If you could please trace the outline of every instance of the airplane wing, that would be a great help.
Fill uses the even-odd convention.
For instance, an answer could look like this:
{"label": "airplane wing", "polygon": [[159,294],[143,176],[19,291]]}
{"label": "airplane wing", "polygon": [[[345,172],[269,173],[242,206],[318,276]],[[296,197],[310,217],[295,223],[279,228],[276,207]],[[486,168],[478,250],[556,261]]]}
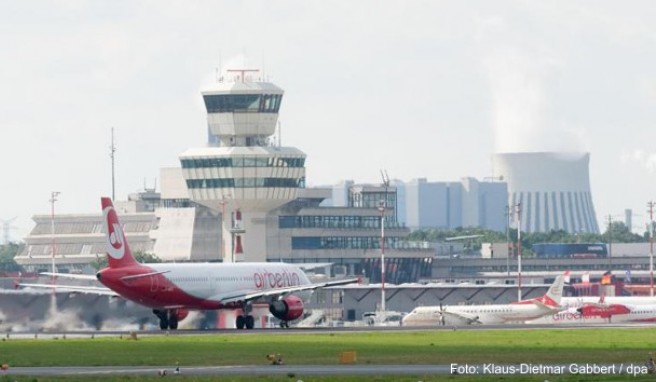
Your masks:
{"label": "airplane wing", "polygon": [[59,273],[45,272],[41,272],[40,275],[49,276],[53,276],[59,278],[71,279],[80,280],[92,280],[96,281],[97,279],[96,275],[82,274]]}
{"label": "airplane wing", "polygon": [[481,324],[483,323],[479,320],[479,316],[463,312],[451,312],[445,309],[440,312],[443,316],[458,320],[468,325],[475,324]]}
{"label": "airplane wing", "polygon": [[544,310],[548,312],[559,312],[565,310],[566,308],[560,305],[556,306],[549,305],[545,303],[539,299],[538,299],[531,300],[531,304],[532,303],[541,309]]}
{"label": "airplane wing", "polygon": [[[55,290],[61,292],[70,292],[90,294],[103,295],[118,297],[119,295],[110,289],[105,287],[85,286],[54,284],[26,283],[17,283],[16,287],[25,287],[30,288]],[[47,272],[42,272],[39,274],[46,276],[53,276],[59,278],[71,279],[76,280],[97,281],[96,275],[82,274],[59,273]]]}
{"label": "airplane wing", "polygon": [[42,289],[49,289],[64,292],[73,292],[82,293],[120,297],[117,293],[108,288],[103,287],[81,286],[64,285],[48,284],[24,283],[19,283],[18,286],[22,287],[26,287]]}
{"label": "airplane wing", "polygon": [[310,271],[319,268],[324,268],[328,266],[330,266],[334,263],[326,262],[324,263],[296,263],[297,266],[304,271]]}
{"label": "airplane wing", "polygon": [[262,290],[239,291],[213,297],[212,300],[220,301],[223,303],[231,303],[241,301],[250,301],[265,297],[282,296],[296,292],[315,289],[348,284],[358,282],[357,278],[353,279],[348,279],[301,285],[281,288]]}

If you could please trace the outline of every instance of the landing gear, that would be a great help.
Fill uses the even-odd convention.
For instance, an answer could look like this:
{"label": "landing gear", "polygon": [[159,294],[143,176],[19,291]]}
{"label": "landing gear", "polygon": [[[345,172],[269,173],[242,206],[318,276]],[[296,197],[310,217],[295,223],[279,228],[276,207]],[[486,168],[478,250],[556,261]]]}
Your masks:
{"label": "landing gear", "polygon": [[281,321],[280,323],[280,327],[283,328],[289,328],[289,325],[287,321]]}
{"label": "landing gear", "polygon": [[251,314],[252,310],[252,306],[249,304],[245,304],[242,309],[243,309],[243,315],[237,316],[236,321],[236,328],[239,329],[254,329],[254,318]]}
{"label": "landing gear", "polygon": [[177,330],[178,328],[178,320],[177,311],[174,309],[170,309],[172,310],[168,310],[168,316],[169,328],[173,330]]}
{"label": "landing gear", "polygon": [[253,329],[254,327],[254,317],[251,315],[247,315],[243,316],[241,315],[236,317],[236,328],[239,329]]}
{"label": "landing gear", "polygon": [[177,309],[171,309],[159,310],[155,309],[153,312],[159,319],[159,325],[161,330],[166,330],[168,329],[175,330],[178,328],[178,324]]}

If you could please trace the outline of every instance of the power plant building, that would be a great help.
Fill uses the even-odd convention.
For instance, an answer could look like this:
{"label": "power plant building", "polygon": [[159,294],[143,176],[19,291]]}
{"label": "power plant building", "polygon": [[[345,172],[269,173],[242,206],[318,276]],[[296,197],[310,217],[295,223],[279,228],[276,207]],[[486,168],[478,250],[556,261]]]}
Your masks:
{"label": "power plant building", "polygon": [[[508,206],[520,206],[521,230],[527,232],[547,232],[551,230],[563,230],[569,233],[600,233],[597,221],[590,188],[589,171],[589,153],[529,152],[524,153],[501,153],[493,155],[493,169],[495,177],[503,178],[508,183]],[[516,225],[516,214],[511,214],[512,222]]]}

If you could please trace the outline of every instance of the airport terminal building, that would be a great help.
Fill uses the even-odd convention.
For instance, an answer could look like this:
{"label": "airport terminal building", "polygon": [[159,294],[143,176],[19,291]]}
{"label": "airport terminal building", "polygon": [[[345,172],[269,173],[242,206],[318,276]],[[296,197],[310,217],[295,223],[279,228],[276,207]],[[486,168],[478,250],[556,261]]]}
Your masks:
{"label": "airport terminal building", "polygon": [[[417,179],[408,182],[392,181],[389,186],[357,184],[348,180],[334,186],[308,188],[305,177],[305,154],[298,148],[281,146],[274,136],[284,92],[281,88],[238,71],[232,78],[223,80],[202,94],[207,111],[207,141],[203,147],[191,148],[179,155],[180,167],[160,169],[160,192],[151,190],[131,195],[126,202],[115,203],[133,250],[152,253],[164,261],[280,261],[300,263],[332,263],[323,272],[333,276],[362,276],[372,283],[380,282],[381,216],[385,216],[386,281],[392,285],[432,280],[438,276],[457,277],[473,276],[488,269],[504,269],[505,261],[500,259],[440,259],[440,249],[433,245],[406,241],[411,228],[452,228],[472,226],[504,231],[507,223],[506,209],[510,205],[522,202],[522,229],[534,232],[558,228],[567,230],[597,232],[587,173],[588,156],[563,157],[543,153],[525,160],[511,155],[497,155],[495,179],[482,181],[466,177],[459,181],[439,182]],[[15,260],[32,272],[50,270],[53,254],[58,271],[93,273],[94,262],[105,254],[99,210],[89,215],[56,215],[54,219],[55,235],[51,234],[51,216],[35,215],[35,228],[25,239],[25,248]],[[535,185],[523,178],[524,170],[534,174],[541,164],[554,174],[549,179]],[[566,171],[573,162],[574,170],[560,182],[557,173]]]}

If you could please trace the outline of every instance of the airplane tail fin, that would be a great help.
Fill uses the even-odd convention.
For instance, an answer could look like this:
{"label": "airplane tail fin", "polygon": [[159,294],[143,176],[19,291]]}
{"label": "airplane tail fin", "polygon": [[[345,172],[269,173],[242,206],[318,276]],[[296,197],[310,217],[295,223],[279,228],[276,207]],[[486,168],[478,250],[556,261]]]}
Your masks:
{"label": "airplane tail fin", "polygon": [[562,298],[564,283],[565,275],[560,275],[556,277],[553,283],[548,290],[546,294],[540,297],[516,302],[516,304],[534,304],[547,309],[561,309],[560,303]]}
{"label": "airplane tail fin", "polygon": [[109,268],[119,268],[139,264],[132,254],[112,202],[111,198],[105,197],[101,197],[101,202],[103,213],[103,223],[105,230],[106,250]]}
{"label": "airplane tail fin", "polygon": [[542,299],[544,304],[551,307],[559,307],[562,298],[564,283],[565,275],[558,275]]}

